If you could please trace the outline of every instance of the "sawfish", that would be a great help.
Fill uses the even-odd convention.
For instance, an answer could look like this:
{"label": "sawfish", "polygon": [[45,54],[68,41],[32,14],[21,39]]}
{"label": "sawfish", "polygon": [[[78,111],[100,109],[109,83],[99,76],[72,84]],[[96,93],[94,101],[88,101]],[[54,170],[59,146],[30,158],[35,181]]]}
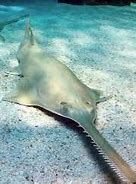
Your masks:
{"label": "sawfish", "polygon": [[129,165],[119,154],[96,128],[94,123],[96,119],[96,111],[97,103],[104,101],[105,99],[101,90],[90,88],[83,83],[76,76],[68,67],[58,60],[53,57],[49,56],[44,50],[37,42],[34,36],[29,20],[28,21],[26,27],[25,34],[23,39],[19,47],[17,54],[17,59],[19,64],[18,69],[22,78],[20,78],[16,91],[3,99],[10,102],[21,104],[28,106],[40,107],[53,113],[61,116],[68,119],[76,122],[88,135],[92,140],[98,151],[108,163],[114,171],[120,177],[121,181],[126,181],[132,184],[136,183],[136,173]]}
{"label": "sawfish", "polygon": [[[29,14],[25,14],[18,16],[18,17],[7,20],[3,21],[0,21],[0,32],[6,27],[4,26],[6,26],[13,23],[18,22],[20,20],[29,16]],[[5,38],[0,34],[0,39],[1,41],[5,41]]]}

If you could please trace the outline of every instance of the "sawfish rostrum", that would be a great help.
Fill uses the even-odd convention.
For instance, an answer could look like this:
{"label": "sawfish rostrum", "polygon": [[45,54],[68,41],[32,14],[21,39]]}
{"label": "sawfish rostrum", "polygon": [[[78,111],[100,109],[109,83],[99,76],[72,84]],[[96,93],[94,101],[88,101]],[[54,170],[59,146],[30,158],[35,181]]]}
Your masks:
{"label": "sawfish rostrum", "polygon": [[19,62],[19,69],[21,73],[22,77],[19,82],[16,93],[11,95],[11,97],[7,97],[5,100],[25,105],[32,106],[38,106],[69,119],[73,120],[78,123],[91,138],[98,149],[98,152],[102,154],[111,167],[118,175],[124,181],[128,181],[131,183],[136,183],[136,174],[128,164],[124,160],[106,140],[99,132],[95,127],[94,122],[96,118],[96,107],[97,103],[103,101],[103,96],[102,92],[98,90],[92,89],[83,84],[68,67],[56,59],[47,55],[44,51],[37,43],[34,38],[32,30],[28,21],[26,28],[25,35],[23,40],[20,46],[17,54],[17,58]]}

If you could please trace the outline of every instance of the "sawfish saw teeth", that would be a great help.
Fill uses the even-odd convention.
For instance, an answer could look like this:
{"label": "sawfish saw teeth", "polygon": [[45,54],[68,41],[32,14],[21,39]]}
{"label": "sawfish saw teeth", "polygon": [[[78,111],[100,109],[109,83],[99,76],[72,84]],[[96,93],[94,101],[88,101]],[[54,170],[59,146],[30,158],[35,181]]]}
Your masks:
{"label": "sawfish saw teeth", "polygon": [[95,148],[98,152],[99,155],[103,157],[104,160],[109,166],[112,170],[123,183],[124,184],[124,182],[127,184],[131,184],[127,179],[119,170],[116,166],[108,157],[108,156],[105,155],[105,153],[103,153],[101,149],[95,142],[92,138],[84,128],[84,127],[79,124],[76,126],[79,127],[83,129],[83,133],[84,133],[87,135],[85,136],[91,139],[91,143],[93,144],[93,148],[94,146]]}
{"label": "sawfish saw teeth", "polygon": [[92,140],[93,145],[98,152],[99,155],[103,157],[104,161],[107,163],[114,173],[116,173],[117,177],[119,178],[124,182],[128,181],[127,180],[127,179],[119,170],[116,166],[108,157],[108,156],[105,155],[105,153],[103,153],[100,147]]}

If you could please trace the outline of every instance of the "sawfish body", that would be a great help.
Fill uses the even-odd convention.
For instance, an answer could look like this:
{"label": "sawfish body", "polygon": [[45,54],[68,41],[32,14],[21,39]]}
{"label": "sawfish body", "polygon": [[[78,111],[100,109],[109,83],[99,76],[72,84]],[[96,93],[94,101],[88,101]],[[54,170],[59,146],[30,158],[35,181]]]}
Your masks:
{"label": "sawfish body", "polygon": [[104,99],[101,91],[89,88],[80,81],[69,68],[59,61],[47,55],[39,46],[36,42],[34,38],[33,33],[30,26],[29,21],[26,27],[25,36],[20,46],[17,54],[17,58],[19,62],[19,69],[21,73],[22,77],[19,82],[16,93],[10,97],[5,98],[5,100],[25,105],[32,106],[38,106],[69,119],[73,120],[79,124],[90,137],[91,137],[98,149],[99,153],[103,154],[104,158],[108,157],[108,162],[118,175],[131,183],[136,183],[136,173],[130,167],[114,149],[99,132],[95,127],[94,122],[96,118],[96,107],[97,103],[103,101]]}

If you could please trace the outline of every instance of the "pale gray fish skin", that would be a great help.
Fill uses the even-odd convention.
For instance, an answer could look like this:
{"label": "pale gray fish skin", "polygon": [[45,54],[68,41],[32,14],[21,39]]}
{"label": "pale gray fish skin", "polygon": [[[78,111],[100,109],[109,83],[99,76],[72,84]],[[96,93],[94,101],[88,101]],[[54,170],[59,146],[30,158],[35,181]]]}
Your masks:
{"label": "pale gray fish skin", "polygon": [[42,48],[41,49],[34,38],[32,30],[28,19],[24,38],[21,43],[17,54],[17,58],[19,62],[19,66],[21,73],[23,77],[19,82],[17,88],[17,92],[13,95],[4,99],[8,101],[30,106],[38,106],[69,119],[73,120],[79,124],[93,141],[95,146],[100,154],[102,154],[105,160],[117,174],[123,182],[132,183],[136,183],[136,173],[124,160],[99,132],[95,127],[94,122],[96,118],[96,107],[97,103],[104,100],[103,93],[99,90],[91,89],[82,83],[75,75],[70,69],[61,62],[52,57],[49,57]]}

